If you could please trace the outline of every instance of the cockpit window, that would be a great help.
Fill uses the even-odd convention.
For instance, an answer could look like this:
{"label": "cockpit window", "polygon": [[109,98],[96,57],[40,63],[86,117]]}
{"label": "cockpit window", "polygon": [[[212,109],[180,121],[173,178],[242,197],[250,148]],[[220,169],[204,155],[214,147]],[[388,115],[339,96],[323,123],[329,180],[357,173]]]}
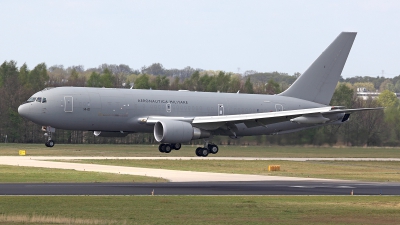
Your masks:
{"label": "cockpit window", "polygon": [[36,99],[36,97],[31,97],[26,101],[29,102],[34,102]]}
{"label": "cockpit window", "polygon": [[33,102],[46,103],[47,101],[48,100],[44,97],[31,97],[26,101],[29,102]]}

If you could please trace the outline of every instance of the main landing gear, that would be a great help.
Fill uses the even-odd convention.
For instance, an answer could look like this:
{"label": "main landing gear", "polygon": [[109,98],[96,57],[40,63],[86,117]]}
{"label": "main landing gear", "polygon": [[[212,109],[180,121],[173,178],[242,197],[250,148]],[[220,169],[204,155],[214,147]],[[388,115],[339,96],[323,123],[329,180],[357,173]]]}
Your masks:
{"label": "main landing gear", "polygon": [[160,144],[159,147],[159,151],[162,153],[170,153],[173,149],[175,150],[179,150],[181,147],[181,143],[173,143],[171,144]]}
{"label": "main landing gear", "polygon": [[54,147],[55,143],[52,139],[52,133],[56,132],[55,131],[55,128],[53,128],[49,126],[42,126],[42,131],[47,132],[43,135],[47,136],[47,141],[45,142],[45,146],[48,147]]}
{"label": "main landing gear", "polygon": [[219,149],[217,145],[213,144],[209,144],[208,142],[205,142],[204,147],[198,147],[195,151],[196,155],[200,157],[207,157],[211,152],[211,154],[215,154],[218,153]]}
{"label": "main landing gear", "polygon": [[[210,154],[214,154],[218,153],[219,149],[217,145],[209,143],[208,141],[205,141],[204,147],[199,147],[195,150],[195,154],[200,157],[206,157]],[[160,144],[159,147],[159,151],[162,153],[169,153],[173,150],[178,150],[181,148],[181,144],[179,143],[173,143],[171,144]]]}

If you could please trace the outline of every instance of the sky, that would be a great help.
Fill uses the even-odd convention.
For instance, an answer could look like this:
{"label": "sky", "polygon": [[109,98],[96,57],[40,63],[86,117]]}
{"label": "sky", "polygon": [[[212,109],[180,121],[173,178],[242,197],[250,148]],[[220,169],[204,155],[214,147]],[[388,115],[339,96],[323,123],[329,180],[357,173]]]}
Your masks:
{"label": "sky", "polygon": [[85,69],[96,67],[104,63],[111,64],[125,64],[136,70],[154,63],[160,63],[167,69],[175,68],[181,69],[187,66],[209,70],[219,70],[242,73],[248,70],[263,72],[276,71],[291,74],[298,72],[303,73],[331,42],[343,31],[354,31],[358,33],[342,74],[343,77],[366,76],[378,76],[393,77],[400,74],[400,0],[334,0],[330,1],[310,0],[282,0],[278,1],[260,0],[162,0],[124,1],[86,0],[55,1],[46,0],[30,1],[1,0],[0,5],[0,62],[15,60],[20,67],[25,62],[31,69],[43,61],[47,66],[58,65],[66,66],[83,65]]}

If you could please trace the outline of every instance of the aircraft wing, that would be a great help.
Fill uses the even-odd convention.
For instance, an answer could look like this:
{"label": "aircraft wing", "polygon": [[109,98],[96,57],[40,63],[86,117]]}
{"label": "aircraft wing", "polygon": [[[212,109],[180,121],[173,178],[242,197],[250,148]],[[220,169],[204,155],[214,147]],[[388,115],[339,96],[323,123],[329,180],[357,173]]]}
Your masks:
{"label": "aircraft wing", "polygon": [[193,126],[207,130],[214,130],[229,124],[235,124],[244,123],[247,127],[266,126],[269,124],[287,121],[297,122],[302,119],[302,123],[317,124],[329,121],[324,115],[328,116],[331,114],[343,113],[347,114],[360,111],[375,110],[384,109],[382,108],[369,108],[347,109],[343,109],[343,107],[336,107],[326,106],[326,107],[281,111],[260,113],[244,114],[213,116],[185,117],[174,117],[154,116],[150,116],[147,118],[143,118],[142,122],[145,122],[149,124],[153,124],[160,120],[177,120],[191,123]]}
{"label": "aircraft wing", "polygon": [[195,117],[192,122],[193,126],[194,126],[208,130],[216,129],[225,125],[226,124],[233,124],[244,123],[247,127],[266,126],[269,124],[287,121],[290,121],[299,123],[316,124],[320,124],[330,121],[324,115],[328,116],[332,114],[342,113],[349,114],[355,112],[362,111],[384,109],[382,108],[369,108],[347,109],[338,109],[335,107],[328,106],[324,107],[315,108],[294,110],[271,112],[262,113],[244,114],[235,115],[213,116],[207,116]]}
{"label": "aircraft wing", "polygon": [[328,112],[322,114],[326,114],[343,113],[351,113],[361,111],[377,110],[381,110],[385,108],[383,107],[379,107],[375,108],[364,108],[348,109],[344,109],[332,110]]}

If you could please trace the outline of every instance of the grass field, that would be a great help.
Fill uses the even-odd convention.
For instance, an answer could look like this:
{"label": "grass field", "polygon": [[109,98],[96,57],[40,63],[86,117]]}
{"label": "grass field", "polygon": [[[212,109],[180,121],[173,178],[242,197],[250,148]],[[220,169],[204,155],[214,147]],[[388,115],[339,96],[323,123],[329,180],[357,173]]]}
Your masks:
{"label": "grass field", "polygon": [[[400,196],[0,196],[0,224],[231,224],[396,224],[400,224]],[[247,161],[233,160],[229,161],[165,160],[96,160],[83,162],[155,168],[232,173],[273,175],[383,181],[400,181],[400,162],[361,162],[321,161],[296,162],[288,161]],[[170,154],[159,154],[157,146],[141,145],[57,145],[53,148],[47,148],[43,145],[33,144],[0,144],[0,155],[18,155],[18,150],[25,149],[29,155],[36,156],[194,156],[194,146],[185,146],[179,151],[174,151]],[[304,147],[256,146],[246,147],[234,146],[220,146],[220,152],[212,157],[321,157],[400,158],[400,148],[355,148]],[[0,182],[81,182],[163,182],[158,178],[63,170],[5,166],[0,166]],[[281,164],[281,172],[267,172],[267,166],[271,164]]]}
{"label": "grass field", "polygon": [[[223,160],[219,161],[213,160],[73,160],[72,162],[112,165],[151,168],[157,168],[177,170],[195,171],[246,174],[269,175],[296,177],[305,177],[320,178],[353,180],[390,182],[400,182],[400,162],[364,161],[307,161],[303,162],[289,161],[265,161],[257,160],[253,161],[235,160]],[[268,165],[281,165],[281,171],[268,172]]]}
{"label": "grass field", "polygon": [[[52,148],[45,147],[44,144],[0,144],[0,155],[5,156],[13,156],[18,155],[18,150],[22,149],[26,150],[28,156],[126,156],[158,156],[163,157],[170,156],[174,157],[181,156],[195,156],[194,150],[197,146],[192,146],[184,145],[180,151],[173,151],[169,154],[163,154],[158,151],[158,145],[115,145],[101,144],[97,145],[81,144],[57,144]],[[313,147],[291,146],[222,146],[221,144],[219,153],[215,155],[211,155],[208,157],[301,157],[324,157],[322,158],[339,157],[368,158],[400,158],[400,148],[374,148],[352,147]]]}
{"label": "grass field", "polygon": [[28,196],[24,197],[18,196],[2,196],[0,200],[0,224],[133,224],[400,224],[400,197],[386,196],[291,196],[161,196],[71,196],[66,197],[58,196]]}
{"label": "grass field", "polygon": [[127,175],[104,173],[88,172],[84,172],[72,170],[37,168],[28,167],[8,166],[0,165],[0,183],[29,183],[31,182],[38,183],[67,182],[166,182],[166,180],[159,178],[140,176]]}
{"label": "grass field", "polygon": [[[232,173],[270,175],[340,179],[371,181],[381,181],[400,182],[400,162],[356,162],[322,161],[293,162],[289,161],[202,161],[193,160],[189,161],[179,160],[99,160],[91,161],[85,160],[79,162],[151,168],[158,168],[178,170]],[[388,158],[400,158],[400,148],[371,148],[349,147],[344,148],[318,147],[268,146],[220,146],[220,152],[216,155],[210,155],[209,157],[285,157],[314,157],[329,158],[333,157]],[[163,157],[168,156],[194,156],[193,150],[195,146],[184,146],[180,151],[174,151],[169,154],[158,153],[157,146],[143,145],[57,145],[53,148],[48,148],[41,144],[0,144],[0,155],[18,155],[18,150],[23,149],[27,151],[28,156],[157,156]],[[133,180],[140,182],[154,182],[153,178],[143,177],[138,176],[134,178],[128,175],[126,177],[107,174],[104,174],[110,178],[95,176],[72,175],[76,174],[87,174],[83,172],[54,170],[38,169],[33,168],[29,169],[19,168],[15,170],[11,167],[0,167],[0,182],[41,182],[45,180],[49,182],[94,182],[98,181],[111,182],[123,182]],[[267,167],[272,164],[281,165],[281,172],[268,172]]]}

